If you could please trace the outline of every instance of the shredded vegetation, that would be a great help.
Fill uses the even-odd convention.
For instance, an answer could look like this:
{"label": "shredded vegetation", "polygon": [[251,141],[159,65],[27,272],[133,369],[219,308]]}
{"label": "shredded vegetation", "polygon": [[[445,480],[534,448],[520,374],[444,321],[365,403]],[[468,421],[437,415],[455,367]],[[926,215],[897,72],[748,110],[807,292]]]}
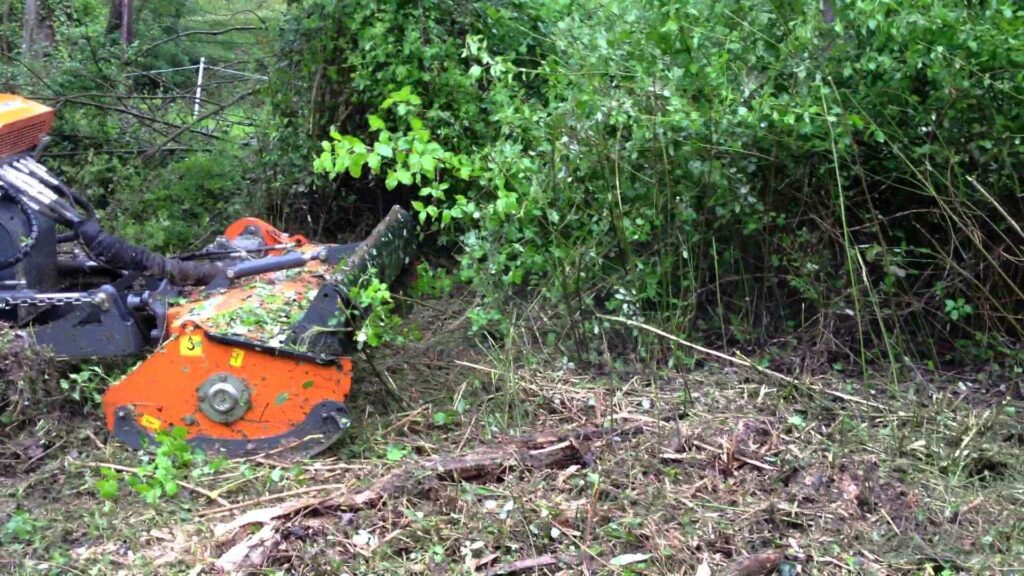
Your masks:
{"label": "shredded vegetation", "polygon": [[410,321],[427,334],[421,342],[375,353],[372,360],[381,377],[395,382],[406,408],[371,374],[361,374],[356,428],[324,458],[304,464],[277,463],[273,457],[210,464],[202,459],[180,469],[180,494],[148,504],[127,487],[114,500],[104,500],[97,489],[104,468],[140,474],[138,456],[105,441],[96,421],[49,422],[10,441],[32,446],[8,466],[0,501],[5,555],[11,572],[29,574],[63,567],[85,573],[184,573],[201,566],[286,574],[498,574],[537,573],[690,574],[705,564],[715,573],[762,574],[776,569],[829,574],[972,573],[1018,568],[1024,558],[1021,484],[1024,479],[1024,405],[985,383],[936,373],[893,394],[891,389],[833,375],[787,383],[747,369],[707,362],[685,372],[624,369],[594,374],[537,354],[523,356],[460,336],[460,307],[431,299]]}

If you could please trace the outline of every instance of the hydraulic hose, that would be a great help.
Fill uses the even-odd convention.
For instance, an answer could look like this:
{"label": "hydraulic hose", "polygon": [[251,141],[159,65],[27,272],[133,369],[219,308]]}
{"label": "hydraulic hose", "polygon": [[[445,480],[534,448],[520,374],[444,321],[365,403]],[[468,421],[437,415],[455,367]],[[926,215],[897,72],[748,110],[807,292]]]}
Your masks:
{"label": "hydraulic hose", "polygon": [[[0,186],[0,198],[9,198],[19,209],[28,223],[29,229],[28,237],[22,242],[18,251],[13,255],[4,259],[0,259],[0,270],[4,270],[12,267],[23,261],[31,252],[39,236],[39,224],[35,214],[26,202],[26,201],[16,194],[8,192],[4,187]],[[21,239],[14,238],[13,241],[17,242]]]}
{"label": "hydraulic hose", "polygon": [[134,245],[123,239],[108,233],[102,229],[95,217],[89,217],[75,225],[75,231],[84,248],[99,262],[116,269],[137,272],[149,277],[164,278],[178,286],[206,286],[222,273],[222,268],[216,264],[201,262],[187,262],[157,254],[143,247]]}

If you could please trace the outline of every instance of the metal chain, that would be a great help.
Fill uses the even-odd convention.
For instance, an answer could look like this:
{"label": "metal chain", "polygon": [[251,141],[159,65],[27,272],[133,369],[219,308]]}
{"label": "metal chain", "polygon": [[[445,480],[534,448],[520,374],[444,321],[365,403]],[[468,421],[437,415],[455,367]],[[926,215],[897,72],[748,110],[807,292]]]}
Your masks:
{"label": "metal chain", "polygon": [[30,296],[18,297],[0,297],[0,309],[5,309],[26,306],[56,306],[90,304],[99,304],[100,297],[86,293],[64,293],[62,294],[38,294]]}

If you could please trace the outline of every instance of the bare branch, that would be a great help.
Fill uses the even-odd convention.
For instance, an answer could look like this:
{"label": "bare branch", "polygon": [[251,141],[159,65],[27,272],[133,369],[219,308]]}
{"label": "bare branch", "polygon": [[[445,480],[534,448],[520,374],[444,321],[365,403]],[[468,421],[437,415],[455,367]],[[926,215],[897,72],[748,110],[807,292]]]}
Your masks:
{"label": "bare branch", "polygon": [[212,108],[198,117],[189,124],[181,127],[176,130],[162,142],[151,147],[146,153],[142,155],[141,160],[145,161],[150,159],[162,150],[166,146],[171,143],[182,134],[187,131],[193,130],[193,126],[217,114],[241,101],[256,92],[260,88],[258,87],[240,94],[228,102],[216,108]]}
{"label": "bare branch", "polygon": [[174,41],[183,37],[194,35],[200,35],[217,36],[234,31],[258,30],[262,27],[251,25],[244,25],[231,27],[219,30],[200,30],[184,31],[149,45],[139,50],[135,55],[138,56],[166,43]]}

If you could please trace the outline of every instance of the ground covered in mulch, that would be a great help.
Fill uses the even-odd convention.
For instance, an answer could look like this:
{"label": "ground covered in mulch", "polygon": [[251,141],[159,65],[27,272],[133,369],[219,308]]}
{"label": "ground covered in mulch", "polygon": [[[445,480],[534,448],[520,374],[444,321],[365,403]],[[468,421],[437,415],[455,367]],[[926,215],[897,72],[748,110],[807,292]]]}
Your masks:
{"label": "ground covered in mulch", "polygon": [[823,574],[986,573],[1024,569],[1024,404],[1007,392],[1013,383],[975,382],[965,376],[933,374],[895,385],[881,380],[874,386],[835,375],[784,382],[740,367],[709,363],[689,371],[585,370],[535,351],[464,335],[463,317],[434,306],[417,313],[425,339],[378,352],[364,362],[353,410],[359,425],[327,454],[305,464],[282,463],[272,457],[200,467],[185,478],[194,487],[149,506],[125,484],[116,500],[101,500],[96,489],[102,462],[133,468],[146,460],[108,441],[97,414],[71,418],[57,413],[9,428],[3,437],[0,518],[4,573],[43,574],[489,574]]}

